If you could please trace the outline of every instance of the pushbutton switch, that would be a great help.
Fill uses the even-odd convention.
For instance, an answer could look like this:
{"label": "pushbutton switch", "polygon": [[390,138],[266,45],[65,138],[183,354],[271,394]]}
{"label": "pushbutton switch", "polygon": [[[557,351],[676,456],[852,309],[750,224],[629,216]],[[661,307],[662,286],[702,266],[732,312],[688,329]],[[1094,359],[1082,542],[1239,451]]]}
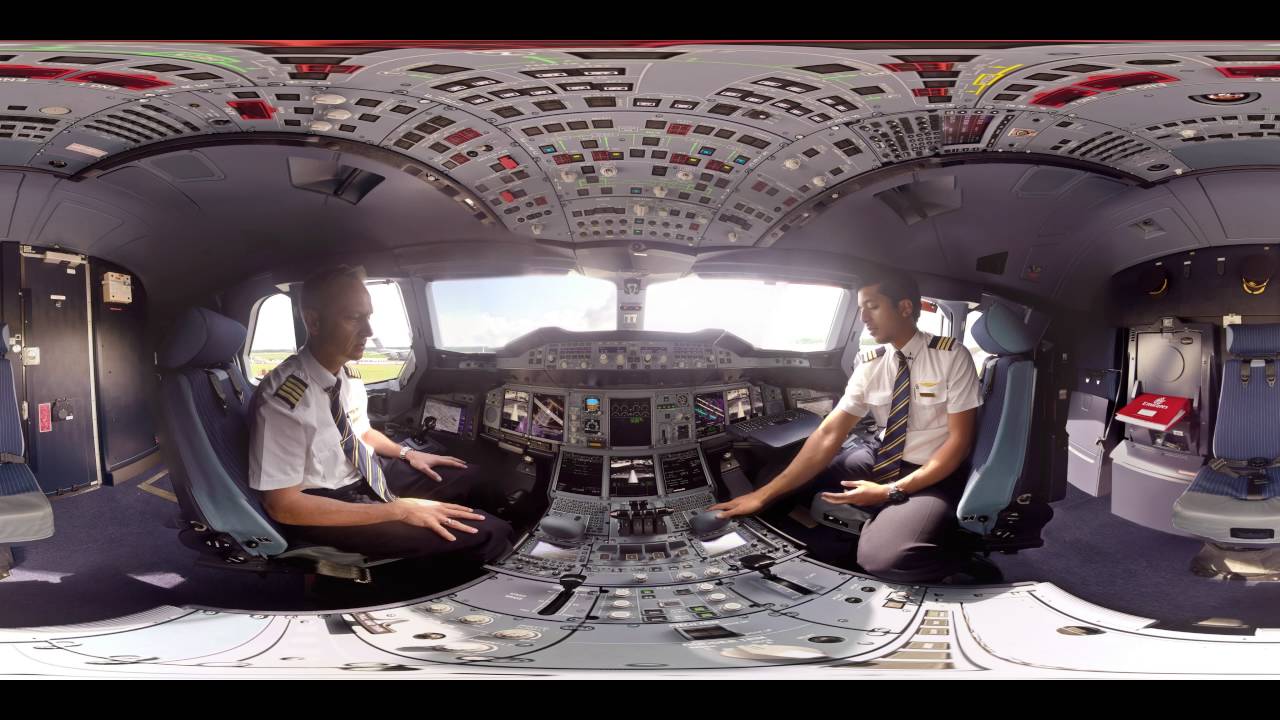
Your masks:
{"label": "pushbutton switch", "polygon": [[476,614],[478,615],[467,615],[459,618],[459,621],[464,624],[473,625],[484,625],[493,622],[493,618],[489,616]]}

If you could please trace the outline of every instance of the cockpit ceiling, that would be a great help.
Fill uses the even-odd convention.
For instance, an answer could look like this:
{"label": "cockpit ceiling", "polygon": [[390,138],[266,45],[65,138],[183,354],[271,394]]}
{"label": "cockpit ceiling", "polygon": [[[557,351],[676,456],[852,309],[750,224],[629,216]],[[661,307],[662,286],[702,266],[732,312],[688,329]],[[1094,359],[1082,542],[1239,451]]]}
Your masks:
{"label": "cockpit ceiling", "polygon": [[[629,48],[455,50],[372,47],[124,43],[39,45],[0,43],[0,164],[78,178],[154,153],[248,135],[323,143],[335,139],[382,148],[413,176],[450,188],[476,222],[491,223],[539,244],[569,246],[624,240],[696,250],[771,246],[873,170],[914,161],[1009,159],[1071,165],[1150,184],[1201,169],[1280,162],[1280,46],[1233,43],[1036,46],[956,49],[830,48],[722,44]],[[199,172],[195,164],[169,161],[167,173]]]}

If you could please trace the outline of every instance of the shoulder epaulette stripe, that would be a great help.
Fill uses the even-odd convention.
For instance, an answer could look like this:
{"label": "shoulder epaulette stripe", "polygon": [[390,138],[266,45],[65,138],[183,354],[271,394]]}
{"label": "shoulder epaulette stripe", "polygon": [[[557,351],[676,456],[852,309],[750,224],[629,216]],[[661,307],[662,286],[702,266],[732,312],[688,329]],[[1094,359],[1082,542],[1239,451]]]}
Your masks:
{"label": "shoulder epaulette stripe", "polygon": [[290,375],[280,386],[274,394],[293,409],[299,404],[307,387],[307,383],[295,375]]}
{"label": "shoulder epaulette stripe", "polygon": [[868,362],[883,356],[885,354],[886,350],[885,346],[881,346],[877,348],[863,352],[860,357],[861,361]]}
{"label": "shoulder epaulette stripe", "polygon": [[939,336],[931,339],[928,345],[930,349],[950,350],[954,350],[956,338]]}
{"label": "shoulder epaulette stripe", "polygon": [[358,369],[353,368],[349,366],[344,365],[345,373],[350,377],[358,379],[362,377]]}

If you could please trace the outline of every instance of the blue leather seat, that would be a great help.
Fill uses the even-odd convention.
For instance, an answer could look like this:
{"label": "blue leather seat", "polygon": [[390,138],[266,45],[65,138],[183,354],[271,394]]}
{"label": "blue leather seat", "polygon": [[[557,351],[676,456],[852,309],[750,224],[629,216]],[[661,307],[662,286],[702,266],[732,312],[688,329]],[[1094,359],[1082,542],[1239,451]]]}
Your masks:
{"label": "blue leather seat", "polygon": [[52,508],[31,470],[25,463],[25,446],[21,419],[17,401],[13,365],[7,356],[10,343],[8,325],[0,325],[0,578],[6,577],[12,560],[7,545],[46,539],[54,534],[54,522]]}
{"label": "blue leather seat", "polygon": [[249,488],[249,417],[252,389],[234,359],[244,345],[247,332],[242,324],[204,308],[191,308],[181,315],[156,356],[161,370],[162,446],[186,525],[179,534],[185,544],[216,557],[228,564],[266,570],[270,564],[298,564],[322,574],[361,579],[368,576],[361,569],[387,561],[370,561],[361,554],[344,552],[334,548],[308,545],[290,546],[281,529],[264,510],[258,492]]}
{"label": "blue leather seat", "polygon": [[1280,432],[1275,423],[1280,414],[1280,384],[1277,380],[1277,360],[1280,356],[1280,324],[1227,326],[1227,351],[1232,357],[1224,365],[1213,446],[1213,459],[1198,472],[1194,481],[1173,506],[1173,526],[1213,542],[1236,545],[1280,545],[1280,467],[1275,466],[1280,456]]}
{"label": "blue leather seat", "polygon": [[1008,307],[994,302],[972,328],[973,337],[980,347],[991,356],[986,359],[981,375],[980,388],[982,403],[978,411],[975,440],[970,462],[971,473],[957,509],[957,516],[963,529],[985,536],[993,535],[1002,512],[1015,503],[1015,493],[1028,469],[1027,459],[1035,396],[1036,369],[1029,354],[1037,341],[1020,317]]}

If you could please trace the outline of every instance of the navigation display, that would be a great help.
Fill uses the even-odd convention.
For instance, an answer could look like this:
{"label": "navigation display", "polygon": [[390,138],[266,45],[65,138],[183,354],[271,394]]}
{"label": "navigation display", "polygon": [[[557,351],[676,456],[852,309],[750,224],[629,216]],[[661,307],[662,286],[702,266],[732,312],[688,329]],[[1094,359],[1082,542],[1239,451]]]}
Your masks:
{"label": "navigation display", "polygon": [[661,457],[662,474],[666,493],[673,494],[692,489],[699,489],[705,487],[707,483],[702,463],[696,448],[690,450],[667,454]]}
{"label": "navigation display", "polygon": [[523,434],[527,432],[528,428],[529,400],[529,393],[524,391],[505,390],[502,414],[500,424],[502,429]]}
{"label": "navigation display", "polygon": [[657,485],[653,458],[649,456],[640,456],[636,457],[610,457],[610,498],[657,496]]}
{"label": "navigation display", "polygon": [[514,433],[524,433],[529,432],[529,393],[516,389],[509,389],[503,393],[502,404],[502,429],[509,430]]}
{"label": "navigation display", "polygon": [[532,437],[556,441],[564,441],[565,396],[534,393],[532,397]]}
{"label": "navigation display", "polygon": [[562,452],[556,486],[558,492],[597,497],[602,496],[602,488],[604,457],[597,455],[585,455],[567,452]]}
{"label": "navigation display", "polygon": [[750,388],[744,387],[726,391],[725,396],[727,418],[730,423],[734,423],[751,418],[753,411],[750,393]]}
{"label": "navigation display", "polygon": [[696,438],[700,440],[724,432],[725,416],[725,401],[723,392],[700,393],[695,396],[695,420]]}
{"label": "navigation display", "polygon": [[422,419],[435,418],[434,430],[454,434],[461,434],[464,423],[465,407],[431,399],[427,399],[424,404]]}
{"label": "navigation display", "polygon": [[610,415],[610,442],[615,447],[648,447],[652,440],[651,417],[651,403],[649,397],[635,398],[623,398],[611,397],[609,401]]}

